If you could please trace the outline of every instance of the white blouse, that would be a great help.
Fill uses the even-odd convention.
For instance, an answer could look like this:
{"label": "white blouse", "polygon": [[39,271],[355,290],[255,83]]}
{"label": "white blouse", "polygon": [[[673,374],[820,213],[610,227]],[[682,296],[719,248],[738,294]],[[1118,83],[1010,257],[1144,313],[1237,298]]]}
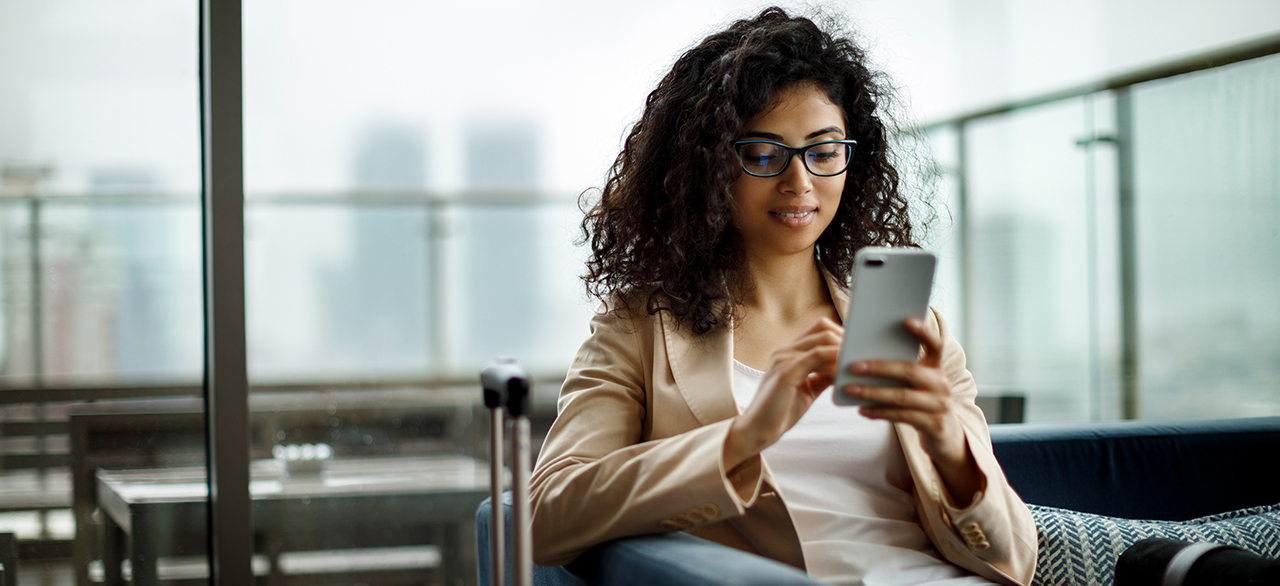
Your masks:
{"label": "white blouse", "polygon": [[[935,549],[920,525],[911,494],[913,482],[894,428],[887,422],[870,420],[858,414],[856,408],[834,405],[828,386],[797,424],[761,454],[774,476],[795,525],[810,577],[832,584],[872,586],[977,586],[994,584],[946,561]],[[734,360],[733,395],[740,413],[750,404],[765,373]]]}

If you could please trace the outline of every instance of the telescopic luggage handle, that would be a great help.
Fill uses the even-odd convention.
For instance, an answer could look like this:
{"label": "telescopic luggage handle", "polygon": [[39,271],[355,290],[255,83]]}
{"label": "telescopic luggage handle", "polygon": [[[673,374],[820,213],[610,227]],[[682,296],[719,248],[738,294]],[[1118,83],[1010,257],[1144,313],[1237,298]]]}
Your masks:
{"label": "telescopic luggage handle", "polygon": [[504,517],[501,496],[503,489],[503,434],[504,428],[503,407],[513,421],[512,448],[513,453],[512,472],[513,504],[512,508],[513,586],[532,586],[532,550],[528,491],[531,460],[529,409],[531,384],[528,374],[512,359],[498,359],[484,368],[480,374],[486,408],[490,408],[490,451],[491,481],[490,548],[493,586],[503,586],[505,573],[504,566]]}

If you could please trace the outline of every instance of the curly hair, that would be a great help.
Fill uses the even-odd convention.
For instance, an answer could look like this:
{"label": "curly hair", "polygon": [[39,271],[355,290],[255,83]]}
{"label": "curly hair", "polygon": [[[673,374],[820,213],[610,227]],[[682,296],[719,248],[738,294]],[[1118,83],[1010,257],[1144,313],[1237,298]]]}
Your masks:
{"label": "curly hair", "polygon": [[[619,310],[637,315],[641,308],[650,315],[669,310],[678,323],[700,336],[727,324],[747,284],[746,263],[733,220],[734,203],[731,186],[742,169],[731,143],[739,139],[745,123],[768,108],[781,90],[807,82],[819,88],[843,111],[848,137],[857,141],[840,202],[832,222],[816,241],[815,259],[840,279],[849,275],[855,250],[868,245],[914,246],[906,196],[900,193],[900,179],[889,152],[890,129],[882,118],[891,90],[883,74],[868,69],[866,53],[846,36],[832,35],[807,18],[793,17],[775,6],[750,19],[740,20],[684,53],[649,95],[641,119],[632,127],[602,189],[583,193],[583,239],[592,250],[583,279],[590,295]],[[599,192],[599,199],[591,205],[588,196]]]}

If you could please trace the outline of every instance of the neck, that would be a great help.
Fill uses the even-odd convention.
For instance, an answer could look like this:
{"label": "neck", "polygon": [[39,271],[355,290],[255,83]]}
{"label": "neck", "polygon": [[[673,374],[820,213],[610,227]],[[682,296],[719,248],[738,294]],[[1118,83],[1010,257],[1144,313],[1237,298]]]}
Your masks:
{"label": "neck", "polygon": [[766,259],[748,257],[748,288],[742,300],[743,306],[751,312],[786,319],[808,315],[817,305],[831,304],[826,282],[811,252],[807,254]]}

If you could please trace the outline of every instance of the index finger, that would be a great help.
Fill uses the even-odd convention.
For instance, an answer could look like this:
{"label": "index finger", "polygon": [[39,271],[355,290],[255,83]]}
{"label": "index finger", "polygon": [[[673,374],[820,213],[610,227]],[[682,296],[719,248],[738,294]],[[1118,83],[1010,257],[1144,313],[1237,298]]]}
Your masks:
{"label": "index finger", "polygon": [[923,355],[918,362],[926,366],[937,367],[941,365],[942,355],[942,341],[939,334],[929,329],[923,320],[913,317],[905,320],[904,324],[908,331],[918,339],[924,351]]}
{"label": "index finger", "polygon": [[841,334],[843,329],[841,325],[828,317],[819,317],[819,319],[803,334],[806,335],[822,331],[835,331]]}

